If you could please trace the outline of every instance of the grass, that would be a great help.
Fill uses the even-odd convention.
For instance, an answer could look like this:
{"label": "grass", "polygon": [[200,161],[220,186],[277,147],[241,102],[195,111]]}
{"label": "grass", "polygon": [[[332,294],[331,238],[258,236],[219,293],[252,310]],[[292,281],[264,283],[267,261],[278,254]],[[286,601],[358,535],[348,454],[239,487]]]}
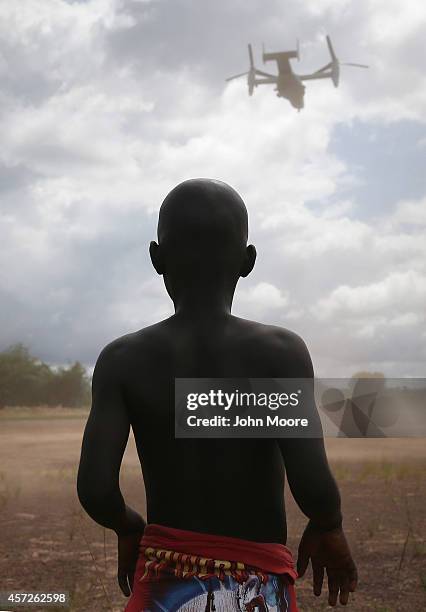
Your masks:
{"label": "grass", "polygon": [[[80,528],[80,532],[84,540],[86,547],[90,554],[97,579],[102,589],[103,594],[105,599],[106,605],[111,612],[113,609],[111,599],[109,595],[104,581],[102,577],[102,573],[99,567],[86,535],[81,515],[79,515],[80,520],[79,522]],[[105,554],[105,548],[104,550],[104,556]]]}
{"label": "grass", "polygon": [[21,485],[11,485],[8,480],[4,471],[0,471],[0,511],[4,510],[9,503],[16,501],[19,496],[21,492]]}
{"label": "grass", "polygon": [[332,470],[334,475],[339,482],[357,482],[362,483],[367,480],[372,479],[379,479],[384,482],[397,481],[414,478],[418,480],[426,478],[426,463],[421,460],[417,461],[401,462],[395,463],[388,461],[367,461],[360,463],[360,467],[347,463],[332,463]]}
{"label": "grass", "polygon": [[[420,558],[426,556],[426,544],[425,540],[415,539],[413,545],[413,554],[412,556],[415,560],[415,558]],[[425,579],[426,581],[426,577],[425,575]]]}
{"label": "grass", "polygon": [[77,466],[71,466],[73,467],[66,466],[62,466],[55,469],[46,469],[42,470],[38,473],[40,478],[51,480],[49,481],[72,482],[70,483],[76,482],[77,474]]}
{"label": "grass", "polygon": [[58,406],[36,406],[32,407],[16,406],[6,406],[0,410],[0,421],[31,420],[71,419],[82,418],[87,418],[89,411],[89,407],[70,408]]}

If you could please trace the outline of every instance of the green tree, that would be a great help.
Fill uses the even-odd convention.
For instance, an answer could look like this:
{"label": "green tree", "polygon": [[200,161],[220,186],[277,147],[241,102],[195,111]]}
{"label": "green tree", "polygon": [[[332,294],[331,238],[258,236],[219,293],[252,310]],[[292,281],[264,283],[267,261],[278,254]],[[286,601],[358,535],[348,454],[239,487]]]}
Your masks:
{"label": "green tree", "polygon": [[90,400],[90,383],[84,368],[78,361],[67,368],[60,368],[56,371],[48,365],[30,354],[29,349],[20,343],[16,343],[0,353],[0,407],[7,406],[29,406],[45,404],[53,405],[76,406],[87,404]]}
{"label": "green tree", "polygon": [[48,389],[48,404],[59,404],[66,406],[80,406],[90,402],[90,384],[85,369],[79,361],[77,361],[68,368],[60,368],[51,379]]}

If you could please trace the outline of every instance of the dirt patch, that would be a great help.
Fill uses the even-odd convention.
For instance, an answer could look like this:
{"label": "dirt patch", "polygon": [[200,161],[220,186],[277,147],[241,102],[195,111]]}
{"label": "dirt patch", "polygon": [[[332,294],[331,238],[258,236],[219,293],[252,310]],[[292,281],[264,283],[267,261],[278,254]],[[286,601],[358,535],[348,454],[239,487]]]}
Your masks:
{"label": "dirt patch", "polygon": [[[2,420],[0,426],[0,509],[1,515],[0,590],[68,590],[72,597],[71,611],[87,612],[123,611],[126,600],[121,594],[116,583],[116,536],[92,522],[81,509],[75,494],[76,471],[85,419],[81,417],[70,419]],[[342,493],[346,529],[359,567],[360,583],[349,609],[361,612],[372,610],[379,612],[421,611],[426,608],[426,519],[424,509],[426,505],[426,453],[424,440],[327,440],[330,460]],[[132,439],[127,449],[121,479],[123,492],[129,502],[144,513],[145,498],[135,446]],[[306,520],[286,491],[289,529],[289,545],[295,553]],[[310,574],[297,584],[300,612],[329,609],[324,598],[316,599],[311,592]]]}

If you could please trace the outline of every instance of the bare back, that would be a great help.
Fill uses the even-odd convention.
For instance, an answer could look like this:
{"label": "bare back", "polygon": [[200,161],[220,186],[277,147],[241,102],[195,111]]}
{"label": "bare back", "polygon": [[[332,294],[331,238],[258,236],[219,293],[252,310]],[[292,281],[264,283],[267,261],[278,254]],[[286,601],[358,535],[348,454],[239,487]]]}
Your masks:
{"label": "bare back", "polygon": [[174,377],[291,377],[298,376],[294,334],[276,327],[263,325],[229,315],[209,324],[187,324],[176,316],[116,341],[121,344],[120,373],[126,405],[135,437],[146,486],[148,521],[179,528],[226,535],[261,541],[286,542],[286,527],[283,495],[284,485],[284,465],[279,446],[275,440],[259,439],[174,439]]}

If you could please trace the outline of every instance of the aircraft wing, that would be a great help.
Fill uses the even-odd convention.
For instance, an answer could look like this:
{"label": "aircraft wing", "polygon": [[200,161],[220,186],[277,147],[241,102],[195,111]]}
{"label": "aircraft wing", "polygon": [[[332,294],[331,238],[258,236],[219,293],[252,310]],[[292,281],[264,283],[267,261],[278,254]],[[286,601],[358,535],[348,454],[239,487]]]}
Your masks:
{"label": "aircraft wing", "polygon": [[330,78],[332,77],[332,72],[330,71],[325,71],[323,72],[319,72],[310,74],[302,75],[298,75],[299,79],[303,81],[308,80],[312,80]]}
{"label": "aircraft wing", "polygon": [[333,64],[331,62],[326,65],[318,70],[310,74],[300,75],[298,75],[301,80],[311,80],[327,78],[331,78],[332,74],[332,68]]}
{"label": "aircraft wing", "polygon": [[270,78],[275,80],[275,82],[277,78],[276,75],[273,75],[256,69],[256,75],[257,75]]}
{"label": "aircraft wing", "polygon": [[293,58],[297,58],[297,53],[292,51],[288,52],[268,53],[263,54],[263,62],[275,60],[277,63],[278,69],[280,74],[287,74],[292,72],[289,60]]}

